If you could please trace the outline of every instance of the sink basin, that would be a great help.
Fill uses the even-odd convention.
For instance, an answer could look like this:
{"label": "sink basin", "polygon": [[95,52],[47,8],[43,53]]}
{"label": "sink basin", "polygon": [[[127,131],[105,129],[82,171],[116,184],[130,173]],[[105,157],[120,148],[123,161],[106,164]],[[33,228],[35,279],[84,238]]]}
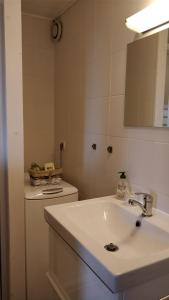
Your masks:
{"label": "sink basin", "polygon": [[[45,210],[45,217],[48,223],[52,226],[83,260],[113,292],[118,292],[133,286],[161,276],[169,273],[169,215],[155,209],[153,211],[153,216],[144,218],[140,217],[141,212],[139,207],[131,207],[128,203],[118,200],[112,196],[88,200],[79,202],[47,207]],[[114,252],[109,252],[103,247],[110,243],[115,244],[119,249]],[[141,221],[141,227],[136,227],[136,220]]]}

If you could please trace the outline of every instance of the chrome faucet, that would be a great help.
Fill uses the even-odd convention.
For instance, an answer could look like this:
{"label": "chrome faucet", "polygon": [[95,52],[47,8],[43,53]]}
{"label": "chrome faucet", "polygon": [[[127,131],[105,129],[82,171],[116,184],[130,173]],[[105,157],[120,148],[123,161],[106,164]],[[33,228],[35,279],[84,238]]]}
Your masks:
{"label": "chrome faucet", "polygon": [[137,195],[143,195],[143,200],[144,200],[143,204],[138,201],[133,199],[129,199],[128,202],[131,205],[138,205],[142,210],[142,216],[149,217],[153,216],[152,215],[153,199],[153,198],[150,194],[144,193],[140,192],[142,193],[134,193]]}

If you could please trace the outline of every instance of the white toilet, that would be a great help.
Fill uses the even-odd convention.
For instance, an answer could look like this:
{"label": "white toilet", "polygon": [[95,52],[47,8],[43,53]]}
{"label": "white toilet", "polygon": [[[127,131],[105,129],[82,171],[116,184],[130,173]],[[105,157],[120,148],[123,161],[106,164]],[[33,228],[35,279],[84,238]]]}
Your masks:
{"label": "white toilet", "polygon": [[78,189],[62,180],[59,186],[64,190],[56,194],[55,186],[51,185],[34,187],[30,185],[29,176],[25,174],[25,209],[26,227],[25,231],[26,233],[26,269],[27,291],[27,300],[56,300],[56,295],[53,291],[48,281],[46,274],[48,270],[48,226],[44,218],[44,207],[52,205],[76,201],[78,201]]}

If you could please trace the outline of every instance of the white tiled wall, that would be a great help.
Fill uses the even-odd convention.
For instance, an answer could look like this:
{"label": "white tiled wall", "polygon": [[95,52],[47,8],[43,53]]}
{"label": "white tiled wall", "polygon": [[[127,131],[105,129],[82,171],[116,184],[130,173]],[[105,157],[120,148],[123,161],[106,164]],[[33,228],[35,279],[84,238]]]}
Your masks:
{"label": "white tiled wall", "polygon": [[[56,63],[56,132],[57,148],[60,141],[66,140],[66,149],[64,155],[64,171],[65,177],[79,188],[82,199],[114,193],[117,180],[117,171],[123,169],[128,171],[129,180],[137,189],[153,192],[157,199],[157,206],[169,212],[169,129],[139,128],[124,128],[123,123],[126,57],[126,45],[134,39],[134,33],[125,28],[125,18],[154,1],[134,0],[81,0],[63,17],[64,31],[63,40],[55,47]],[[113,154],[108,154],[106,150],[108,145],[113,145]],[[93,151],[91,147],[93,143],[97,143],[97,150]]]}
{"label": "white tiled wall", "polygon": [[54,160],[54,148],[55,150],[54,138],[55,124],[54,126],[55,112],[55,57],[54,44],[50,37],[50,29],[51,21],[44,18],[34,17],[30,15],[22,15],[22,29],[23,51],[23,86],[24,98],[23,96],[24,104],[24,129],[25,151],[25,169],[27,170],[30,166],[31,162],[35,161],[41,164],[45,162]]}

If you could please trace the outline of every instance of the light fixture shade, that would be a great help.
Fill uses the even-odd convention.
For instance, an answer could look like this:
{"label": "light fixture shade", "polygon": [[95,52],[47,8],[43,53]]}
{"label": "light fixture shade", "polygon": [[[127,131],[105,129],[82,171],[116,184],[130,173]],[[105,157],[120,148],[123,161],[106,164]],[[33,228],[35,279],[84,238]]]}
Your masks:
{"label": "light fixture shade", "polygon": [[126,19],[126,26],[130,29],[139,33],[142,33],[148,31],[161,25],[165,24],[169,22],[169,0],[158,0],[153,3],[144,9]]}

